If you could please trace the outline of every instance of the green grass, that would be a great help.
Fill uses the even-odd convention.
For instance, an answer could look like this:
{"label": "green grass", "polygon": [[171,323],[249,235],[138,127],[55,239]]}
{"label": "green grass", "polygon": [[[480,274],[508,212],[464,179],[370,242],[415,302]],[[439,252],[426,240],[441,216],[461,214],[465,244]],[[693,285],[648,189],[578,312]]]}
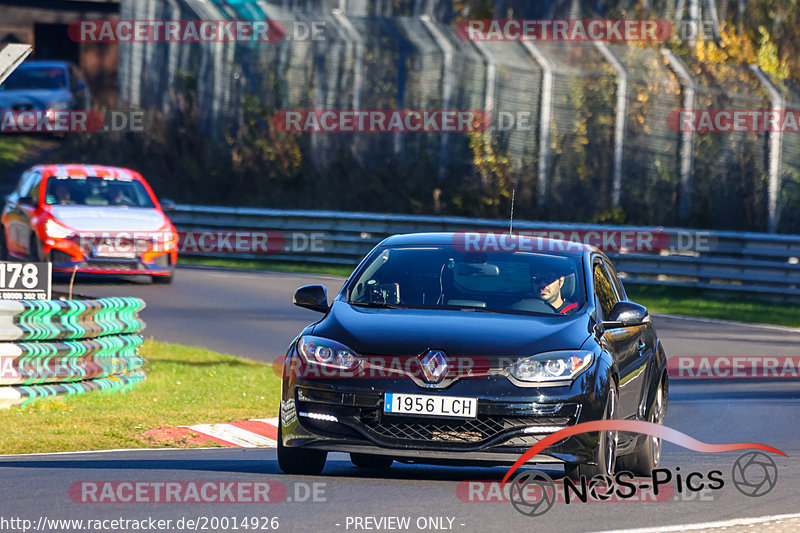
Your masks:
{"label": "green grass", "polygon": [[647,307],[651,313],[659,313],[691,316],[754,323],[774,324],[795,327],[800,327],[800,306],[759,300],[753,297],[732,294],[728,296],[707,293],[693,288],[638,285],[626,285],[626,291],[630,299]]}
{"label": "green grass", "polygon": [[42,142],[35,137],[31,136],[4,134],[0,134],[0,176],[4,173],[11,167],[19,161],[26,152],[34,146]]}
{"label": "green grass", "polygon": [[264,271],[271,271],[329,275],[348,277],[356,266],[325,264],[297,263],[268,260],[261,260],[230,258],[222,258],[191,256],[180,256],[178,264],[244,269]]}
{"label": "green grass", "polygon": [[[149,340],[144,343],[140,353],[148,360],[146,380],[126,391],[113,393],[93,392],[83,395],[39,401],[23,409],[13,408],[0,412],[0,453],[26,453],[126,448],[159,447],[165,445],[142,437],[143,433],[155,427],[185,425],[277,416],[281,383],[270,365],[201,349]],[[188,446],[181,442],[174,442],[170,445]]]}

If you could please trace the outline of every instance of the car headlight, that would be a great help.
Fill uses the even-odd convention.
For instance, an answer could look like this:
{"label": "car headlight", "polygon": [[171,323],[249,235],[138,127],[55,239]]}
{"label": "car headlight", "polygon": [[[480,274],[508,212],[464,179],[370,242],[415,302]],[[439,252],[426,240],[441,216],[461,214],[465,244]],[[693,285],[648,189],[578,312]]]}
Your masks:
{"label": "car headlight", "polygon": [[164,226],[159,231],[156,238],[154,239],[155,243],[155,248],[159,251],[171,251],[177,249],[179,239],[179,235],[168,226]]}
{"label": "car headlight", "polygon": [[521,359],[508,367],[510,375],[520,381],[529,382],[542,382],[565,381],[571,380],[590,366],[594,357],[592,352],[584,350],[565,350],[542,353]]}
{"label": "car headlight", "polygon": [[359,365],[360,361],[357,355],[352,350],[337,342],[329,339],[313,336],[302,336],[299,340],[297,346],[298,351],[306,362],[314,363],[330,367],[347,370],[351,370],[355,368]]}
{"label": "car headlight", "polygon": [[59,223],[52,219],[48,219],[45,224],[45,231],[48,237],[53,238],[64,239],[69,237],[74,234],[73,230]]}

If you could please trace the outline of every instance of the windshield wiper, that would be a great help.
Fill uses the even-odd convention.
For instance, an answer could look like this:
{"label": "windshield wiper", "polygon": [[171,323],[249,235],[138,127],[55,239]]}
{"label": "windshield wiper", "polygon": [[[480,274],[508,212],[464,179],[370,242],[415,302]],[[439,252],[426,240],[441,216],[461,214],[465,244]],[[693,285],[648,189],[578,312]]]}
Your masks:
{"label": "windshield wiper", "polygon": [[400,309],[408,309],[408,307],[396,304],[392,304],[375,302],[354,302],[350,301],[349,303],[352,305],[361,307],[374,308]]}
{"label": "windshield wiper", "polygon": [[444,305],[439,307],[446,310],[470,311],[471,312],[494,313],[498,311],[491,309],[483,307],[471,306]]}

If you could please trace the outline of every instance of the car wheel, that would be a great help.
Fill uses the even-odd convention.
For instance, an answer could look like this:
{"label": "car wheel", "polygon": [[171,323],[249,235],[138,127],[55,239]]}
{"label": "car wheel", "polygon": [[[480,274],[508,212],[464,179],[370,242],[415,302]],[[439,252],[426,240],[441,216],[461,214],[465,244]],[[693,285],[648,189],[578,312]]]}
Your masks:
{"label": "car wheel", "polygon": [[357,467],[361,468],[378,469],[387,469],[391,467],[393,460],[390,456],[376,455],[357,453],[350,453],[351,462]]}
{"label": "car wheel", "polygon": [[7,246],[6,238],[5,229],[4,227],[0,226],[0,261],[7,261],[9,258],[9,254]]}
{"label": "car wheel", "polygon": [[[662,446],[662,439],[647,434],[644,444],[635,452],[629,455],[621,456],[618,460],[618,466],[620,470],[629,471],[635,475],[649,477],[654,469],[659,466]],[[666,411],[668,389],[666,375],[656,391],[654,402],[649,418],[650,423],[662,424]]]}
{"label": "car wheel", "polygon": [[30,260],[34,262],[43,262],[46,260],[43,258],[44,254],[41,245],[41,243],[35,234],[30,236],[29,247],[29,252]]}
{"label": "car wheel", "polygon": [[279,423],[278,431],[277,448],[278,464],[281,470],[287,474],[302,475],[317,475],[321,473],[324,467],[327,456],[327,452],[323,451],[303,449],[302,447],[294,448],[284,446],[282,440],[282,423]]}
{"label": "car wheel", "polygon": [[[565,476],[571,479],[578,479],[582,476],[589,479],[595,476],[613,476],[615,467],[618,438],[618,431],[602,431],[594,454],[593,464],[584,463],[580,464],[565,464]],[[612,381],[612,385],[607,396],[603,419],[609,421],[617,418],[618,393],[616,386]]]}

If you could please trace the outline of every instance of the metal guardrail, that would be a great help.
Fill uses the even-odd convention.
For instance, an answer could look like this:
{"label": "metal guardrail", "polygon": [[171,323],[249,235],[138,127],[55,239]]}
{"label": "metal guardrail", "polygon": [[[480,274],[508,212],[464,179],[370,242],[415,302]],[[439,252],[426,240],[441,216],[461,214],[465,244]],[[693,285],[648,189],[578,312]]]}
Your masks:
{"label": "metal guardrail", "polygon": [[[628,226],[522,221],[514,220],[514,232],[563,232],[566,239],[576,232],[647,232],[655,234],[664,245],[649,253],[639,250],[605,250],[626,282],[659,285],[688,286],[712,290],[757,293],[787,300],[800,300],[800,235],[785,235]],[[463,231],[506,232],[509,221],[458,217],[405,215],[352,212],[286,210],[208,206],[179,205],[170,217],[179,231],[271,230],[281,232],[289,241],[295,234],[319,238],[316,249],[277,252],[268,255],[217,253],[209,252],[207,256],[271,259],[287,261],[353,265],[376,244],[386,237],[394,234],[418,232]]]}
{"label": "metal guardrail", "polygon": [[94,390],[121,390],[146,379],[143,370],[144,360],[137,352],[143,340],[138,333],[146,326],[138,317],[138,313],[145,305],[142,300],[135,298],[102,298],[98,299],[35,301],[0,301],[0,408],[26,404],[46,397],[79,394]]}

